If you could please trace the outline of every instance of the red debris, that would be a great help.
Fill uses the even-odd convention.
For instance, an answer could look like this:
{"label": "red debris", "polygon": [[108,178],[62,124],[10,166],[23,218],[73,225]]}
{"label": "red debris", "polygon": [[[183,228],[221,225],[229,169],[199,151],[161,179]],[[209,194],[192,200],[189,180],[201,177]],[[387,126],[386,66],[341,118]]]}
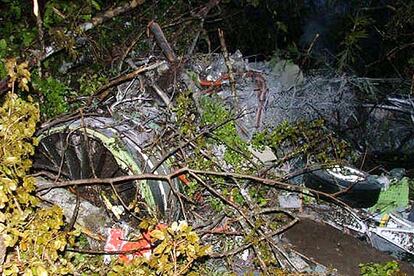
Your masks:
{"label": "red debris", "polygon": [[[127,263],[134,259],[134,258],[143,256],[149,258],[152,253],[152,249],[154,248],[153,243],[156,240],[150,236],[152,231],[153,230],[142,233],[142,238],[136,241],[131,241],[127,240],[126,234],[124,230],[120,228],[112,228],[108,230],[108,235],[106,243],[104,248],[106,252],[125,252],[125,254],[119,254],[119,260],[122,262]],[[167,226],[163,224],[158,224],[156,227],[157,230],[163,229]]]}

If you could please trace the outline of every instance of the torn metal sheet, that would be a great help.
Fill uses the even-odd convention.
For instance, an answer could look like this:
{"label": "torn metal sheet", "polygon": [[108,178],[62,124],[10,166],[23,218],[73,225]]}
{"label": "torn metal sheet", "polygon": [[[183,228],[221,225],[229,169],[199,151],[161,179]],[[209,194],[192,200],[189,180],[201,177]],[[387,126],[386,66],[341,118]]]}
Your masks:
{"label": "torn metal sheet", "polygon": [[398,217],[394,214],[390,214],[385,226],[381,227],[369,227],[369,235],[371,238],[373,246],[382,251],[394,250],[395,246],[400,249],[397,251],[400,251],[414,255],[414,225],[408,221]]}
{"label": "torn metal sheet", "polygon": [[365,220],[356,211],[352,211],[348,209],[345,209],[340,206],[331,203],[323,204],[319,203],[318,205],[313,204],[307,206],[312,214],[314,214],[317,219],[322,221],[330,225],[339,230],[348,232],[353,231],[359,236],[365,236],[368,230],[368,226]]}
{"label": "torn metal sheet", "polygon": [[356,98],[352,90],[352,78],[328,76],[321,74],[310,75],[304,76],[298,66],[287,60],[278,60],[266,62],[247,62],[239,51],[230,56],[232,63],[237,84],[236,89],[237,99],[232,95],[228,81],[227,70],[222,55],[211,55],[209,63],[198,61],[192,66],[191,71],[187,71],[183,77],[187,85],[194,94],[196,100],[202,95],[208,93],[217,94],[230,109],[243,110],[247,114],[238,120],[238,126],[244,130],[239,132],[242,138],[250,139],[255,132],[274,127],[284,121],[293,122],[300,120],[314,120],[321,117],[332,125],[344,126],[356,113]]}
{"label": "torn metal sheet", "polygon": [[[76,218],[76,224],[87,236],[91,248],[100,249],[106,235],[105,228],[108,227],[114,223],[107,214],[105,209],[96,206],[85,200],[80,199],[79,207]],[[65,219],[68,224],[71,221],[76,209],[76,195],[63,188],[58,188],[56,189],[47,190],[37,195],[43,200],[43,201],[57,205],[62,209]],[[50,181],[40,177],[36,178],[38,188],[44,185],[50,184]]]}

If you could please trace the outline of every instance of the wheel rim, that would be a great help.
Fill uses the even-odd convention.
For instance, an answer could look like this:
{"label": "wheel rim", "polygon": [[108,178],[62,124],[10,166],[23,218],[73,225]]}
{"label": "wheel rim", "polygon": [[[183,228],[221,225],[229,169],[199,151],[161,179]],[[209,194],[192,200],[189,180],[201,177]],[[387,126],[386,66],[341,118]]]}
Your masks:
{"label": "wheel rim", "polygon": [[[102,178],[136,174],[150,171],[153,167],[153,162],[136,146],[143,142],[138,139],[140,135],[130,131],[127,126],[117,125],[109,118],[84,118],[84,120],[77,120],[43,131],[38,137],[40,142],[36,150],[33,166],[35,170],[47,170],[63,179],[70,180],[89,178]],[[147,181],[134,181],[117,185],[116,191],[126,206],[134,201],[143,203],[144,207],[137,206],[154,216],[159,211],[164,215],[167,211],[167,206],[171,204],[171,191],[165,182],[154,180]],[[110,186],[103,189],[94,187],[83,187],[80,191],[83,197],[88,197],[91,202],[98,206],[102,205],[102,194],[112,199],[116,198]],[[165,174],[168,170],[163,165],[158,171]],[[116,205],[121,200],[115,200]]]}

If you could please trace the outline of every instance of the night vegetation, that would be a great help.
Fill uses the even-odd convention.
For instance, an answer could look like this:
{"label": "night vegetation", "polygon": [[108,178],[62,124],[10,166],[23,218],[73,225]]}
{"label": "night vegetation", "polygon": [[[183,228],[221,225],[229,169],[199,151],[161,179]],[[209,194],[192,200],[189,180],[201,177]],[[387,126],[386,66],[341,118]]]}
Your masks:
{"label": "night vegetation", "polygon": [[[338,74],[385,79],[395,79],[410,86],[408,93],[414,93],[414,1],[287,1],[265,0],[182,1],[166,0],[155,1],[97,0],[39,0],[30,1],[0,0],[0,217],[0,272],[4,275],[70,275],[77,273],[84,275],[193,275],[214,273],[202,264],[212,249],[210,245],[204,245],[194,230],[182,221],[152,232],[152,238],[157,241],[153,259],[138,258],[128,265],[124,263],[113,263],[109,266],[102,266],[102,257],[69,251],[82,246],[84,237],[80,230],[75,228],[68,229],[61,209],[57,207],[43,208],[36,194],[35,180],[30,171],[35,147],[38,141],[33,135],[40,124],[75,112],[90,113],[102,105],[103,100],[94,94],[101,88],[128,71],[128,57],[145,62],[148,52],[161,56],[151,37],[147,37],[149,21],[155,20],[160,25],[174,50],[183,62],[190,61],[193,55],[220,52],[219,27],[224,32],[229,53],[239,50],[251,60],[269,60],[276,56],[291,60],[306,72],[322,69]],[[238,115],[227,109],[212,97],[202,99],[200,108],[205,112],[201,117],[192,101],[191,91],[174,96],[174,110],[181,138],[194,141],[193,153],[188,159],[195,169],[206,170],[213,168],[218,161],[210,150],[213,146],[226,146],[222,158],[239,174],[250,174],[255,170],[250,163],[249,144],[237,135],[237,126],[231,117]],[[328,129],[322,119],[309,124],[302,122],[295,124],[283,123],[271,130],[255,134],[252,143],[253,148],[270,147],[280,159],[302,158],[328,164],[352,157],[350,145]],[[212,176],[225,198],[229,198],[244,210],[248,208],[250,203],[235,184],[231,186],[222,177]],[[273,267],[269,272],[282,273],[263,241],[255,241],[263,221],[246,240],[256,245],[257,250],[263,249],[262,265]],[[400,271],[393,262],[385,266],[361,265],[362,275]],[[269,203],[269,187],[256,188],[248,198],[260,207]],[[222,200],[212,197],[207,199],[215,210],[226,213],[235,212]],[[186,194],[194,200],[201,195],[197,192],[203,187],[198,181],[191,181],[185,188]],[[198,137],[195,130],[221,124],[230,121],[210,135]],[[149,219],[140,224],[141,230],[155,230],[157,223]],[[370,96],[361,89],[360,97],[383,97],[384,90]],[[119,14],[104,14],[118,7],[125,7]],[[270,222],[277,226],[281,225],[281,220]],[[203,151],[213,157],[209,161]],[[184,70],[178,64],[175,70]],[[193,46],[195,36],[200,37]],[[32,8],[38,4],[38,12]]]}

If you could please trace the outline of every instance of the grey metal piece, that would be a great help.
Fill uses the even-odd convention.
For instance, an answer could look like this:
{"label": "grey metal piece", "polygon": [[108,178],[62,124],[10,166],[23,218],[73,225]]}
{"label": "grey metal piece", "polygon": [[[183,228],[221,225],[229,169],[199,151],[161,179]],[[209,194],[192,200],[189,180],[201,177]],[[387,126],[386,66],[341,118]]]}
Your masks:
{"label": "grey metal piece", "polygon": [[397,217],[396,215],[390,214],[390,217],[387,223],[384,227],[369,227],[369,234],[371,238],[373,246],[382,251],[389,251],[394,252],[397,254],[401,254],[401,252],[408,253],[414,255],[414,224],[402,218]]}

